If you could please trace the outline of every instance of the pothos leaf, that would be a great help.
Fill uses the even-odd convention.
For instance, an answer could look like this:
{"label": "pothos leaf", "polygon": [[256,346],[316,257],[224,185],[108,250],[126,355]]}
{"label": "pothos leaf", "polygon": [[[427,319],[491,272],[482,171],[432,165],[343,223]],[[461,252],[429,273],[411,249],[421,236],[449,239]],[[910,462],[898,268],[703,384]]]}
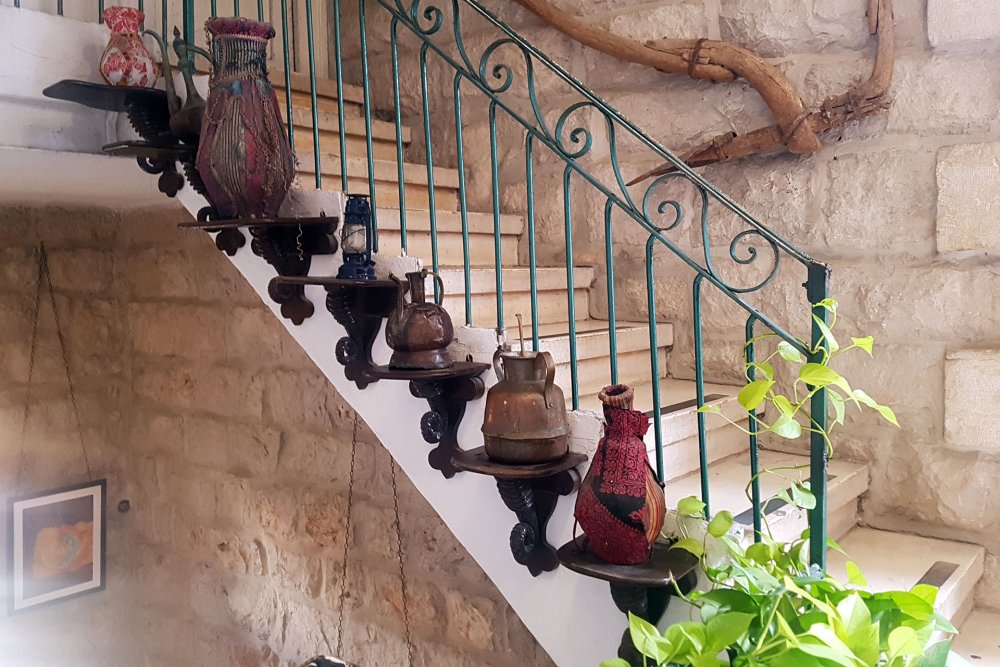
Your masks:
{"label": "pothos leaf", "polygon": [[768,392],[774,384],[774,380],[757,380],[745,385],[738,395],[738,401],[743,408],[749,412],[754,410],[760,406],[764,401]]}
{"label": "pothos leaf", "polygon": [[699,558],[704,555],[704,547],[702,543],[692,538],[682,538],[675,543],[669,548],[674,549],[678,549],[687,551],[695,556]]}
{"label": "pothos leaf", "polygon": [[734,518],[731,512],[724,510],[716,514],[709,523],[707,527],[707,532],[714,537],[719,538],[726,534],[733,524]]}
{"label": "pothos leaf", "polygon": [[869,336],[861,338],[851,338],[852,344],[865,351],[870,355],[872,355],[873,349],[873,344],[874,340],[872,336]]}
{"label": "pothos leaf", "polygon": [[797,349],[787,341],[782,340],[778,345],[777,350],[780,357],[786,361],[793,363],[800,363],[803,361],[803,357]]}
{"label": "pothos leaf", "polygon": [[894,412],[891,408],[879,404],[865,392],[860,389],[855,389],[851,393],[859,402],[876,411],[887,421],[899,428],[899,424]]}
{"label": "pothos leaf", "polygon": [[682,499],[678,502],[677,509],[679,514],[691,516],[701,516],[706,505],[703,501],[694,496],[690,496]]}

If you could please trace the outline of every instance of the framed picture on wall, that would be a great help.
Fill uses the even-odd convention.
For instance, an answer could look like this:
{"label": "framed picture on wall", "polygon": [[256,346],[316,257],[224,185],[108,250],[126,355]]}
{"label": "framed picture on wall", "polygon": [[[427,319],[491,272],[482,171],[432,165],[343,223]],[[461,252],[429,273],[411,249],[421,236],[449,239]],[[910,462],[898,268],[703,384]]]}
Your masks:
{"label": "framed picture on wall", "polygon": [[99,480],[8,500],[8,559],[9,585],[8,589],[9,611],[13,613],[76,596],[104,589],[106,578],[105,558],[106,532],[105,506],[106,480]]}

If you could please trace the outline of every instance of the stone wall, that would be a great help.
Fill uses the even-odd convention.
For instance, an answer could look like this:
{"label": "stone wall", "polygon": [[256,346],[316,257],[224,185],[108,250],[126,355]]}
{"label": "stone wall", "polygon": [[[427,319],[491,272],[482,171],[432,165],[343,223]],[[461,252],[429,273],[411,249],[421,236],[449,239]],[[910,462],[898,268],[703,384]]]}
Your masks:
{"label": "stone wall", "polygon": [[[867,416],[855,417],[840,433],[837,456],[871,462],[872,483],[863,514],[869,524],[955,537],[987,545],[990,554],[979,603],[1000,607],[1000,496],[995,489],[1000,468],[994,428],[998,415],[995,372],[1000,354],[997,314],[1000,295],[1000,237],[995,219],[1000,203],[1000,48],[997,41],[998,5],[990,0],[895,0],[897,55],[890,112],[823,137],[827,149],[813,156],[770,155],[702,169],[702,174],[774,231],[833,268],[832,293],[840,302],[842,334],[876,336],[876,359],[845,359],[840,369],[899,414],[901,430]],[[638,40],[677,37],[724,38],[770,58],[785,72],[811,109],[869,75],[875,44],[866,32],[866,0],[652,0],[648,2],[556,0],[556,4],[598,26]],[[704,84],[598,54],[545,27],[513,1],[485,1],[498,16],[668,148],[681,151],[726,131],[744,132],[773,122],[757,94],[744,84]],[[677,324],[670,370],[676,377],[692,377],[691,270],[659,248],[656,261],[658,316]],[[709,287],[702,304],[709,379],[738,382],[745,313]],[[563,164],[545,149],[535,149],[536,224],[540,264],[558,265],[564,261]],[[487,105],[482,94],[463,84],[463,125],[471,207],[488,212],[492,202]],[[623,217],[614,217],[618,317],[646,318],[644,250],[647,235]],[[573,177],[573,237],[577,264],[598,264],[597,287],[604,286],[604,198]],[[456,165],[452,70],[433,52],[428,59],[428,87],[435,163]],[[524,132],[500,110],[497,124],[500,202],[507,212],[526,212]],[[749,298],[795,334],[809,331],[802,272],[786,258],[774,285]],[[719,270],[741,285],[753,284],[770,255],[762,243],[757,266],[736,265],[729,257],[729,241],[741,228],[715,204],[709,207],[713,254]],[[392,108],[386,12],[377,8],[368,18],[373,94],[381,108]],[[591,131],[595,145],[579,162],[613,188],[605,121],[584,109],[571,116],[563,141],[577,125]],[[419,127],[422,98],[415,38],[401,37],[401,105],[411,125]],[[561,112],[581,97],[536,67],[536,89],[543,116],[552,130]],[[488,62],[509,64],[514,80],[503,101],[531,120],[522,55],[505,45]],[[699,258],[703,251],[693,191],[666,190],[685,205],[686,218],[670,235],[679,247]],[[475,65],[499,33],[465,10],[462,31],[467,52]],[[658,160],[619,134],[618,158],[625,178],[644,172]],[[449,14],[436,40],[455,56]],[[591,316],[606,316],[606,299],[593,289]],[[409,156],[419,161],[425,153],[422,132],[416,132]]]}
{"label": "stone wall", "polygon": [[[48,665],[56,636],[61,650],[86,658],[78,664],[205,665],[209,664],[294,665],[314,654],[335,651],[344,540],[349,539],[344,656],[363,664],[405,665],[401,598],[397,570],[389,457],[363,422],[359,422],[352,535],[344,535],[354,414],[206,236],[175,229],[183,210],[116,215],[104,212],[12,209],[0,213],[0,325],[5,343],[0,356],[0,485],[7,495],[85,480],[61,372],[50,314],[44,313],[26,447],[20,448],[36,242],[46,241],[80,401],[88,453],[95,476],[109,477],[109,590],[20,615],[0,623],[0,646],[21,665]],[[495,665],[552,664],[494,587],[403,474],[397,475],[416,665]],[[14,485],[21,451],[25,456],[19,487]],[[128,514],[113,509],[122,498],[131,501]]]}

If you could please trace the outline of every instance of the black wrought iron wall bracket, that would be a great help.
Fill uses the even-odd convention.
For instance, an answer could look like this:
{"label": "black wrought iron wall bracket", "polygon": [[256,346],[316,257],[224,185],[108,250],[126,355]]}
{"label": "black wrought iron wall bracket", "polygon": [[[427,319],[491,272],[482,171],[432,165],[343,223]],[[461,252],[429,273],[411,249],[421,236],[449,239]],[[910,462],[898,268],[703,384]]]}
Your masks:
{"label": "black wrought iron wall bracket", "polygon": [[575,468],[587,460],[586,455],[571,453],[556,462],[532,465],[508,465],[488,460],[484,448],[459,452],[451,460],[457,469],[494,477],[500,496],[506,507],[516,515],[518,522],[511,531],[509,541],[511,552],[516,562],[526,567],[533,576],[556,569],[560,563],[556,551],[546,540],[547,525],[560,497],[570,495],[578,489],[581,477]]}
{"label": "black wrought iron wall bracket", "polygon": [[251,249],[254,254],[266,260],[278,274],[268,285],[268,296],[281,307],[281,316],[298,325],[315,313],[314,305],[304,296],[304,285],[310,283],[283,280],[287,278],[302,278],[307,276],[313,256],[337,253],[338,243],[335,234],[340,218],[323,216],[314,218],[250,218],[217,220],[203,209],[197,222],[179,224],[184,228],[200,229],[210,232],[217,232],[216,247],[232,256],[246,243],[241,228],[247,227],[252,238]]}
{"label": "black wrought iron wall bracket", "polygon": [[[579,537],[558,549],[558,561],[569,569],[589,577],[609,582],[612,599],[619,610],[626,616],[631,613],[655,625],[661,619],[678,587],[685,595],[693,589],[697,582],[697,559],[687,551],[671,550],[668,543],[656,543],[648,562],[635,565],[618,565],[607,563],[601,560],[587,548],[585,537]],[[645,663],[642,654],[637,651],[631,639],[630,631],[626,627],[618,651],[618,657],[624,659],[633,667],[643,667]]]}
{"label": "black wrought iron wall bracket", "polygon": [[479,376],[489,368],[489,364],[470,362],[459,362],[450,368],[425,371],[397,370],[382,366],[374,367],[371,372],[376,379],[408,380],[411,395],[428,401],[429,409],[421,418],[421,434],[426,443],[437,445],[428,453],[428,461],[432,468],[441,472],[446,479],[452,478],[460,469],[453,464],[454,455],[461,452],[458,442],[458,433],[468,402],[481,398],[485,391],[485,384]]}

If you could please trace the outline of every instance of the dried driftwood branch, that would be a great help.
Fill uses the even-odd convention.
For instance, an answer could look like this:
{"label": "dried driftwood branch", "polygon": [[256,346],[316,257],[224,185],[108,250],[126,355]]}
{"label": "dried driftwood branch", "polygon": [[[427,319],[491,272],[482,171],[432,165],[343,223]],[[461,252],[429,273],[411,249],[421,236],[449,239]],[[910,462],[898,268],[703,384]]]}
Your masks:
{"label": "dried driftwood branch", "polygon": [[[847,123],[884,110],[890,104],[886,96],[891,80],[895,55],[895,46],[891,0],[868,0],[869,33],[877,37],[878,44],[874,67],[868,80],[844,93],[827,99],[817,111],[807,111],[793,86],[779,69],[751,51],[720,41],[703,39],[659,40],[642,44],[598,28],[553,6],[546,0],[515,0],[547,23],[576,41],[617,58],[649,66],[670,73],[685,74],[695,79],[729,83],[741,77],[760,94],[774,117],[775,125],[740,135],[731,132],[719,136],[683,154],[680,158],[693,167],[734,159],[782,147],[795,154],[812,154],[823,148],[818,135],[841,127]],[[665,164],[633,180],[630,184],[673,171],[672,165]]]}

